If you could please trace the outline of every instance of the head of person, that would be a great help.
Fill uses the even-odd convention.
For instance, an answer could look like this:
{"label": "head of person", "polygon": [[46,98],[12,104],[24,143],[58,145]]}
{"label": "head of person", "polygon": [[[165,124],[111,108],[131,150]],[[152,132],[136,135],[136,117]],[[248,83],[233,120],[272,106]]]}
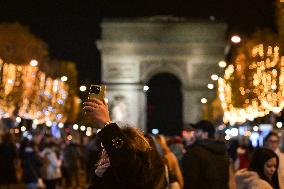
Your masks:
{"label": "head of person", "polygon": [[277,172],[279,164],[279,160],[277,154],[271,150],[269,149],[263,148],[259,148],[255,150],[252,156],[249,167],[249,170],[257,172],[260,178],[267,181],[268,182],[274,187],[278,186],[278,176]]}
{"label": "head of person", "polygon": [[191,124],[192,127],[196,129],[195,132],[195,138],[198,139],[214,139],[215,137],[215,128],[214,126],[210,121],[206,120],[202,120],[200,121],[195,124]]}
{"label": "head of person", "polygon": [[194,143],[195,141],[195,133],[196,129],[191,126],[193,124],[189,124],[185,126],[183,131],[182,133],[183,141],[184,141],[186,146],[188,146]]}
{"label": "head of person", "polygon": [[273,151],[276,151],[274,150],[278,149],[280,141],[280,139],[277,133],[272,131],[272,132],[269,133],[264,139],[264,146],[269,149]]}

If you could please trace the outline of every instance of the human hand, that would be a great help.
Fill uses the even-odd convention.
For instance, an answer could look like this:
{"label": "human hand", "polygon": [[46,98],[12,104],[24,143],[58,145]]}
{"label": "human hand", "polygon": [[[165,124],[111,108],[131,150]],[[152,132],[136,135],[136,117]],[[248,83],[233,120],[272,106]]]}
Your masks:
{"label": "human hand", "polygon": [[110,165],[109,157],[108,156],[105,150],[103,150],[102,153],[102,155],[97,168],[96,167],[95,173],[98,177],[102,177],[102,176],[107,169]]}
{"label": "human hand", "polygon": [[86,116],[87,116],[92,119],[92,120],[97,122],[98,126],[101,128],[103,128],[106,123],[110,121],[109,112],[107,104],[102,101],[101,101],[97,99],[89,99],[89,101],[84,103],[84,108]]}

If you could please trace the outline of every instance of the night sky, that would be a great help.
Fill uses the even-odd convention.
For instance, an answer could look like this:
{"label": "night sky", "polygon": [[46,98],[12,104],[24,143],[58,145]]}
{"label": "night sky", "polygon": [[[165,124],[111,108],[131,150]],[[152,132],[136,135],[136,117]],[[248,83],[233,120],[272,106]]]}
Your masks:
{"label": "night sky", "polygon": [[119,17],[133,17],[163,15],[169,15],[181,17],[188,17],[209,19],[209,16],[214,16],[217,20],[221,20],[228,23],[228,36],[232,33],[238,33],[242,35],[247,35],[259,28],[263,28],[267,27],[275,30],[274,15],[274,0],[171,0],[106,0],[102,1],[96,0],[84,0],[80,1],[70,0],[51,0],[47,1],[43,0],[24,1],[18,0],[2,0],[0,3],[0,22],[12,22],[17,21],[29,27],[32,33],[44,40],[49,46],[50,56],[53,58],[69,60],[76,62],[79,73],[79,84],[87,82],[99,82],[101,78],[100,73],[100,54],[95,45],[95,40],[100,39],[100,22],[103,18],[110,17],[114,18]]}

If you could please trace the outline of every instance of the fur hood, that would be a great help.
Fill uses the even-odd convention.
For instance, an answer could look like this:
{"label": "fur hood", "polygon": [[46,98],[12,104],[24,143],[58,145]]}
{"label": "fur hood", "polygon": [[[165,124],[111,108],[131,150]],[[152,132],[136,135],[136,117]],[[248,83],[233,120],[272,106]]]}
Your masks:
{"label": "fur hood", "polygon": [[253,171],[248,171],[247,169],[243,169],[238,171],[237,172],[235,176],[236,181],[237,189],[273,189],[271,185],[267,182],[259,177],[257,173]]}

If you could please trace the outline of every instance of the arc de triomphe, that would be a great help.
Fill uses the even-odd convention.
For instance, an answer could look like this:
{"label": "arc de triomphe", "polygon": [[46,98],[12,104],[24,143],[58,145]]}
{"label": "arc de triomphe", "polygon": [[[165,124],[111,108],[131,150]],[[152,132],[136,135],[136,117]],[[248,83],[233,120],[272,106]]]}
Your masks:
{"label": "arc de triomphe", "polygon": [[107,86],[107,96],[109,103],[113,121],[119,121],[126,120],[135,124],[143,130],[146,130],[146,118],[147,96],[142,87],[154,76],[160,73],[170,73],[177,77],[182,83],[183,109],[183,123],[190,123],[198,121],[202,115],[202,105],[200,101],[201,97],[207,97],[209,92],[207,86],[211,81],[210,76],[214,73],[220,73],[218,62],[224,59],[225,39],[225,24],[223,23],[206,20],[193,21],[185,19],[181,19],[165,17],[152,17],[150,18],[120,19],[104,20],[101,25],[102,31],[102,38],[97,44],[102,56],[102,80]]}

